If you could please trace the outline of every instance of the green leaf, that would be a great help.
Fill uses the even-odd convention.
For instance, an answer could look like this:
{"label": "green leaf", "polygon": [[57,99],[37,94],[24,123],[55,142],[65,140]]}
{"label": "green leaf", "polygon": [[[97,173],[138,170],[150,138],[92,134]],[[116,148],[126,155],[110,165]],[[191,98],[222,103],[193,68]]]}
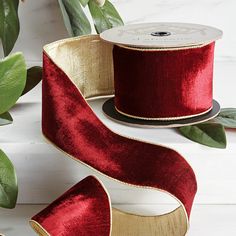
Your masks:
{"label": "green leaf", "polygon": [[18,15],[18,10],[19,0],[1,0],[0,3],[0,36],[5,56],[9,55],[9,54],[12,50],[18,37],[20,28],[19,20]]}
{"label": "green leaf", "polygon": [[91,32],[91,28],[90,23],[85,14],[78,0],[58,0],[59,3],[66,28],[70,36],[78,36],[88,34],[92,33]]}
{"label": "green leaf", "polygon": [[17,179],[14,167],[13,165],[4,152],[0,149],[0,207],[9,208],[14,208],[16,204],[17,199],[18,191]]}
{"label": "green leaf", "polygon": [[60,7],[64,22],[64,24],[67,30],[69,35],[72,36],[74,36],[73,33],[72,27],[70,21],[70,20],[64,5],[63,0],[58,0],[58,1]]}
{"label": "green leaf", "polygon": [[23,53],[15,53],[5,58],[1,61],[0,62],[0,114],[1,114],[9,110],[16,102],[22,93],[23,90],[25,86],[26,80],[26,67],[24,58],[22,54]]}
{"label": "green leaf", "polygon": [[210,147],[221,148],[226,148],[226,138],[225,131],[223,125],[215,123],[203,123],[195,125],[180,127],[179,130],[181,134],[191,140]]}
{"label": "green leaf", "polygon": [[219,114],[214,120],[213,118],[213,122],[216,122],[222,124],[224,127],[229,128],[236,128],[236,108],[223,108]]}
{"label": "green leaf", "polygon": [[0,114],[0,126],[11,124],[13,120],[9,112],[4,112],[6,113]]}
{"label": "green leaf", "polygon": [[114,6],[107,0],[103,6],[101,7],[98,6],[94,0],[90,0],[88,4],[89,6],[90,11],[93,18],[94,23],[97,33],[100,33],[104,31],[105,30],[115,27],[120,26],[124,24],[119,14],[116,10]]}
{"label": "green leaf", "polygon": [[25,87],[21,95],[21,96],[25,94],[34,88],[42,79],[42,67],[38,66],[34,66],[27,70],[27,78]]}
{"label": "green leaf", "polygon": [[80,0],[81,5],[84,7],[88,4],[89,0]]}
{"label": "green leaf", "polygon": [[94,0],[97,5],[101,7],[105,4],[106,0]]}

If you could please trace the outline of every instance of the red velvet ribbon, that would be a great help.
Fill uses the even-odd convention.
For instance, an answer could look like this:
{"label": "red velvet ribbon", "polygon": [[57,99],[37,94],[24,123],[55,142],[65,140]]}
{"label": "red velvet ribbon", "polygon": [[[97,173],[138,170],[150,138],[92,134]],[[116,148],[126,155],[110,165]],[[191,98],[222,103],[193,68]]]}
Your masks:
{"label": "red velvet ribbon", "polygon": [[[102,123],[97,117],[88,104],[78,88],[64,71],[54,61],[53,54],[50,56],[44,51],[43,60],[42,111],[42,130],[45,137],[59,149],[75,160],[86,165],[108,177],[121,183],[143,188],[149,188],[166,192],[180,202],[186,215],[186,219],[180,222],[187,226],[197,186],[195,175],[191,167],[179,153],[167,147],[137,140],[125,137],[113,132]],[[110,225],[109,221],[110,213],[108,209],[108,200],[102,189],[91,179],[88,181],[84,181],[74,187],[40,213],[32,218],[40,227],[35,230],[42,230],[47,235],[56,236],[60,235],[69,236],[85,235],[86,236],[106,236],[110,235]],[[57,42],[60,44],[60,54],[65,50],[65,55],[68,55],[68,48],[66,43]],[[83,47],[83,37],[75,39],[75,43]],[[93,36],[86,36],[91,38],[91,42],[97,44],[98,39]],[[116,47],[114,53],[121,48]],[[56,41],[52,46],[58,46]]]}
{"label": "red velvet ribbon", "polygon": [[200,47],[176,49],[160,50],[153,49],[153,50],[134,49],[120,46],[114,46],[113,53],[114,62],[115,94],[115,105],[118,111],[126,115],[138,118],[157,119],[179,119],[194,116],[205,113],[212,108],[212,85],[213,71],[214,49],[215,42]]}

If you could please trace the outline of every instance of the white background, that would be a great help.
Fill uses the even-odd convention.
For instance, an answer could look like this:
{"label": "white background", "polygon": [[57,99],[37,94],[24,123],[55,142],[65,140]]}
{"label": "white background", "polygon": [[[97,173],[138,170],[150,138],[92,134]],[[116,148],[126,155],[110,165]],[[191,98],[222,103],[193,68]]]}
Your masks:
{"label": "white background", "polygon": [[[235,60],[236,56],[236,29],[235,25],[236,19],[236,15],[235,11],[236,7],[236,2],[232,0],[155,0],[112,0],[126,24],[144,22],[169,21],[205,24],[217,27],[224,31],[224,35],[222,40],[218,42],[216,54],[216,60]],[[55,40],[67,37],[67,33],[64,27],[63,22],[58,5],[57,0],[42,0],[38,1],[34,0],[25,0],[25,3],[21,3],[19,11],[20,12],[21,30],[20,36],[15,50],[24,51],[27,61],[37,63],[41,61],[41,56],[42,46],[47,43],[51,42]]]}
{"label": "white background", "polygon": [[[236,212],[236,131],[227,131],[228,146],[226,150],[212,149],[192,142],[181,136],[173,129],[142,129],[127,127],[117,124],[105,118],[101,111],[102,102],[93,102],[91,104],[103,122],[119,133],[170,146],[176,149],[183,154],[195,170],[198,181],[198,192],[192,214],[192,223],[189,235],[202,236],[236,235],[236,228],[235,224]],[[29,204],[36,204],[49,203],[84,176],[91,174],[89,170],[72,161],[67,159],[50,145],[46,144],[41,135],[40,121],[41,111],[41,89],[39,85],[35,90],[22,98],[19,103],[11,112],[14,119],[13,125],[0,128],[0,146],[8,155],[15,165],[17,171],[19,183],[19,196],[18,203]],[[113,1],[125,23],[133,23],[163,21],[183,22],[205,24],[217,27],[224,31],[223,39],[217,41],[214,86],[214,97],[225,107],[231,106],[236,107],[235,83],[236,77],[236,0],[230,0],[135,0],[115,0]],[[25,0],[19,8],[21,27],[21,32],[14,51],[22,51],[25,56],[28,66],[41,64],[42,48],[44,44],[63,38],[68,37],[58,5],[57,0]],[[104,179],[106,185],[111,193],[113,202],[124,208],[138,208],[147,209],[150,213],[164,204],[171,204],[170,199],[164,199],[152,192],[145,194],[133,189],[129,190],[125,187],[108,182]],[[23,207],[19,206],[15,211],[0,210],[0,232],[10,235],[31,235],[26,220],[42,208],[34,206]]]}

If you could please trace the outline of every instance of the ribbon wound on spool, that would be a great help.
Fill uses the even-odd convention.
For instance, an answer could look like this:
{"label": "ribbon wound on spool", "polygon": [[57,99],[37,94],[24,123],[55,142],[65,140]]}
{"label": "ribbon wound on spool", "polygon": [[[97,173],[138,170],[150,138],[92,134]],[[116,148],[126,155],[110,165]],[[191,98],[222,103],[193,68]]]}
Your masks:
{"label": "ribbon wound on spool", "polygon": [[164,50],[160,49],[141,49],[115,45],[113,50],[115,89],[115,106],[117,111],[127,116],[139,119],[170,120],[184,119],[202,115],[208,112],[212,109],[212,104],[213,98],[212,93],[213,73],[214,47],[215,43],[213,42],[207,45],[187,48],[169,49]]}

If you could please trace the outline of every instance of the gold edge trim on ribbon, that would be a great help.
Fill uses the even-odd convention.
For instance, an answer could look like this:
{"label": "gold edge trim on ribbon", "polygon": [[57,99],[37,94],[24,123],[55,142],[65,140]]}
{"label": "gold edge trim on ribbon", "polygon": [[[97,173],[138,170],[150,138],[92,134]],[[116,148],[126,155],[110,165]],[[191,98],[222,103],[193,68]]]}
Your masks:
{"label": "gold edge trim on ribbon", "polygon": [[149,120],[170,121],[179,120],[184,119],[191,118],[203,115],[207,113],[212,110],[213,106],[207,110],[203,112],[197,114],[184,116],[176,117],[169,117],[157,118],[153,118],[143,117],[131,115],[119,110],[116,106],[114,106],[117,112],[125,116],[132,118],[143,120]]}
{"label": "gold edge trim on ribbon", "polygon": [[[153,47],[154,48],[148,48],[129,45],[117,44],[112,44],[119,47],[131,50],[138,51],[152,52],[153,51],[177,51],[181,50],[190,49],[201,48],[214,42],[216,41],[214,40],[207,42],[197,45],[193,45],[178,47],[166,47],[160,48],[162,47],[157,48]],[[106,42],[108,41],[103,40]]]}
{"label": "gold edge trim on ribbon", "polygon": [[[108,199],[110,212],[110,229],[109,236],[113,235],[112,234],[112,208],[111,199],[107,189],[103,183],[98,177],[94,175],[89,175],[92,176],[100,183],[100,184],[105,192]],[[50,141],[43,135],[45,139],[52,143],[51,141]]]}
{"label": "gold edge trim on ribbon", "polygon": [[103,111],[103,113],[105,116],[113,121],[114,121],[123,125],[127,125],[131,127],[146,128],[174,128],[186,126],[193,125],[201,123],[206,122],[216,117],[220,112],[220,109],[216,114],[208,118],[204,119],[200,121],[183,124],[178,124],[178,123],[167,125],[160,125],[156,126],[156,125],[143,124],[139,124],[131,123],[119,120],[112,117],[107,114]]}
{"label": "gold edge trim on ribbon", "polygon": [[32,219],[30,219],[29,222],[30,225],[38,235],[43,236],[51,236],[47,231],[41,224],[36,221]]}

